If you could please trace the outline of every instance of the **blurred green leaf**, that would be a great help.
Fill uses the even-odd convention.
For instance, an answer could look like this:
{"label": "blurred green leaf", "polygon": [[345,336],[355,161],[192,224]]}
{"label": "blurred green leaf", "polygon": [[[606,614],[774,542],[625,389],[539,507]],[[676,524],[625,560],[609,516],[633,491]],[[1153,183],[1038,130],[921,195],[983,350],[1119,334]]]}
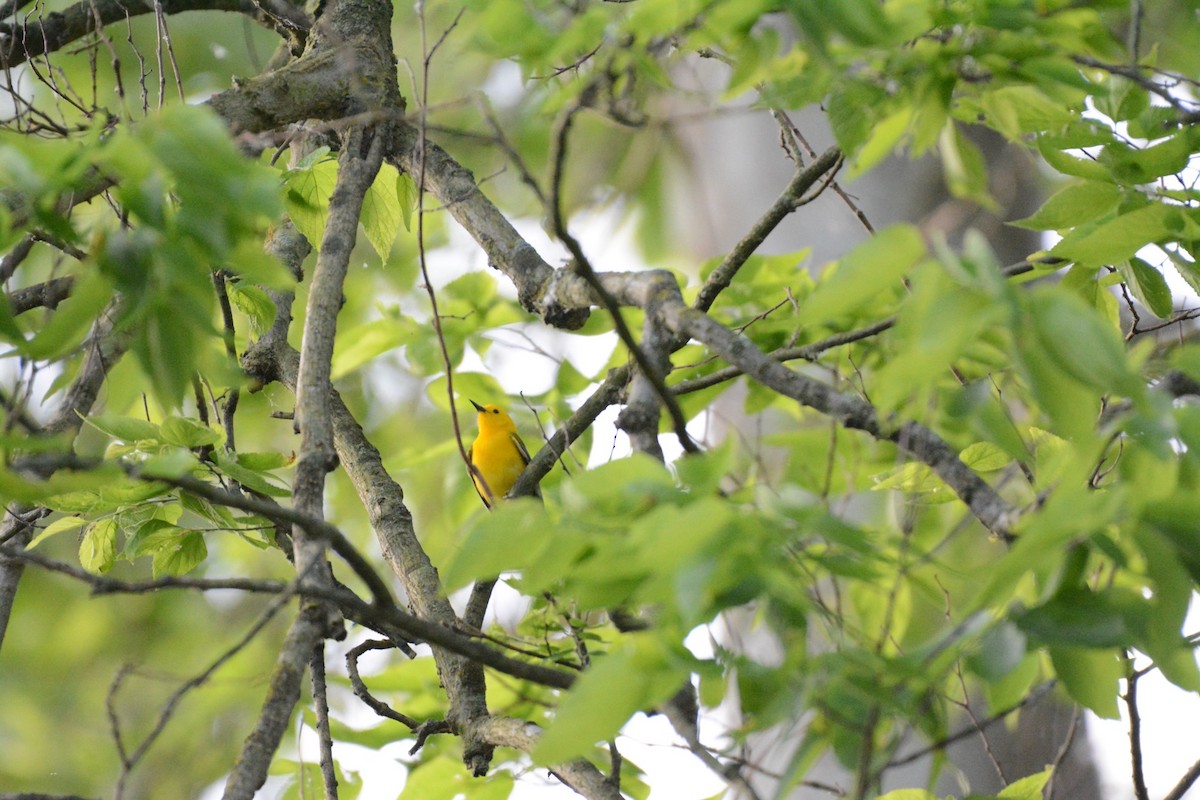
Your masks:
{"label": "blurred green leaf", "polygon": [[[688,674],[666,662],[649,637],[635,634],[601,658],[596,659],[560,704],[554,721],[541,737],[532,753],[535,762],[552,764],[580,756],[590,751],[595,743],[613,738],[622,725],[639,709],[652,707],[675,693]],[[628,680],[629,675],[639,675],[639,680]]]}
{"label": "blurred green leaf", "polygon": [[20,347],[24,355],[36,360],[47,360],[60,358],[79,345],[104,307],[112,301],[112,285],[101,273],[92,271],[82,276],[75,282],[70,296],[61,303],[49,319],[27,343]]}
{"label": "blurred green leaf", "polygon": [[1119,681],[1124,678],[1124,666],[1113,651],[1087,649],[1079,647],[1051,646],[1048,650],[1056,672],[1071,698],[1103,719],[1118,719],[1118,714]]}
{"label": "blurred green leaf", "polygon": [[116,439],[130,443],[145,440],[162,441],[159,426],[144,419],[108,414],[101,414],[85,418],[86,423],[111,436]]}
{"label": "blurred green leaf", "polygon": [[836,268],[821,281],[802,305],[803,318],[808,325],[815,325],[836,319],[859,309],[889,289],[895,289],[902,277],[926,255],[925,244],[916,228],[905,225],[896,225],[884,229],[854,249],[837,263]]}

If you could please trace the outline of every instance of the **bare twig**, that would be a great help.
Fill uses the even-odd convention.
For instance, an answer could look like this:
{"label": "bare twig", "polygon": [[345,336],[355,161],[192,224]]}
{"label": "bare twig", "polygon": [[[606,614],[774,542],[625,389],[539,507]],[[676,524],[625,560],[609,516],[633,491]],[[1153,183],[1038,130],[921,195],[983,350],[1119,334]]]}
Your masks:
{"label": "bare twig", "polygon": [[1056,780],[1061,766],[1065,761],[1074,742],[1079,729],[1079,725],[1082,715],[1080,707],[1077,705],[1072,708],[1072,714],[1067,733],[1050,766],[1050,775],[1043,793],[1047,800],[1053,800]]}
{"label": "bare twig", "polygon": [[1163,800],[1183,800],[1184,796],[1200,777],[1200,759],[1194,763],[1190,767],[1171,790],[1164,796]]}
{"label": "bare twig", "polygon": [[693,304],[694,309],[708,311],[720,293],[731,284],[738,271],[782,220],[799,207],[806,193],[826,174],[836,170],[842,161],[842,153],[837,147],[831,147],[809,166],[798,171],[777,199],[710,274]]}
{"label": "bare twig", "polygon": [[313,650],[310,662],[310,672],[316,721],[316,731],[319,743],[319,761],[325,794],[325,800],[338,800],[338,784],[334,767],[332,748],[332,737],[330,729],[324,656],[324,643],[319,641]]}
{"label": "bare twig", "polygon": [[[621,313],[620,305],[600,280],[577,239],[568,231],[563,214],[561,193],[569,134],[574,118],[584,107],[576,103],[560,115],[551,138],[550,218],[556,236],[572,255],[574,270],[589,286],[612,318],[616,332],[638,366],[639,374],[648,384],[654,396],[669,413],[677,440],[686,452],[694,453],[700,451],[686,430],[686,419],[678,403],[665,384],[665,372],[668,365],[668,341],[654,343],[643,338],[643,344],[639,346]],[[657,412],[650,397],[632,399],[625,412],[625,421],[618,419],[618,425],[628,432],[645,432],[640,449],[653,453],[658,450],[656,441],[657,431]],[[645,306],[647,331],[653,333],[662,327],[662,321],[656,318],[654,304],[649,300]],[[656,455],[661,460],[661,450]]]}
{"label": "bare twig", "polygon": [[[313,650],[325,636],[328,626],[327,613],[316,603],[306,603],[294,620],[276,660],[267,695],[253,731],[247,738],[226,782],[223,800],[251,800],[266,780],[272,759],[287,728],[293,710],[300,697],[302,679]],[[297,584],[304,577],[298,573]],[[318,566],[323,562],[312,562]]]}
{"label": "bare twig", "polygon": [[1126,691],[1120,696],[1126,706],[1129,719],[1129,729],[1131,773],[1136,800],[1149,800],[1149,793],[1145,780],[1141,730],[1140,710],[1138,706],[1137,688],[1140,675],[1134,670],[1132,659],[1127,654],[1125,658],[1126,674]]}
{"label": "bare twig", "polygon": [[381,716],[399,722],[412,730],[416,730],[420,724],[414,719],[396,711],[372,695],[361,678],[358,668],[358,660],[365,652],[382,649],[392,649],[394,645],[390,641],[380,640],[368,640],[350,649],[345,656],[345,661],[350,682],[355,695],[365,704]]}
{"label": "bare twig", "polygon": [[217,657],[202,671],[182,684],[168,699],[160,711],[155,726],[133,753],[127,757],[117,784],[116,795],[120,799],[125,784],[131,774],[132,770],[141,760],[165,728],[179,703],[188,692],[203,685],[216,671],[250,643],[253,639],[292,597],[299,583],[293,582],[283,591],[273,598],[264,611],[241,638]]}

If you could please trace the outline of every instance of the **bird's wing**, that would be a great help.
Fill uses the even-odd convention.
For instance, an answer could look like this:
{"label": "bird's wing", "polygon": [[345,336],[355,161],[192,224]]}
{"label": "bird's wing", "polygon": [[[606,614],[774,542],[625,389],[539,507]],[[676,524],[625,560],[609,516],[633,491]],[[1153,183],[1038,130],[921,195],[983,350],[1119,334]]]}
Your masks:
{"label": "bird's wing", "polygon": [[528,465],[531,459],[528,451],[522,439],[516,433],[510,433],[510,439],[515,446],[522,460],[523,465]]}
{"label": "bird's wing", "polygon": [[[530,455],[522,439],[517,434],[513,433],[509,435],[516,447],[524,465],[527,466],[531,460]],[[532,496],[541,498],[540,486],[535,485],[532,492]]]}
{"label": "bird's wing", "polygon": [[[476,490],[485,506],[490,509],[491,505],[486,494],[477,477],[475,470],[468,468],[468,473]],[[470,464],[474,465],[473,458],[473,444],[467,448],[467,459]],[[479,468],[475,467],[476,471]]]}

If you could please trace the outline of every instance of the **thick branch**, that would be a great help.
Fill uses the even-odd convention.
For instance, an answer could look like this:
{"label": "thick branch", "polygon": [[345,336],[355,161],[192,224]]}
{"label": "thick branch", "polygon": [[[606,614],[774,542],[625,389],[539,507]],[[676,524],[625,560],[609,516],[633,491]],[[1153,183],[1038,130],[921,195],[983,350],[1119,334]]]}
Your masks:
{"label": "thick branch", "polygon": [[276,662],[267,697],[254,729],[244,744],[225,786],[224,800],[250,800],[266,781],[271,761],[288,726],[293,708],[300,698],[301,686],[306,667],[314,649],[324,638],[326,627],[323,609],[315,605],[305,605],[291,627]]}
{"label": "thick branch", "polygon": [[[69,44],[85,37],[97,30],[97,19],[102,26],[140,15],[154,13],[156,3],[133,0],[95,0],[91,2],[79,2],[61,11],[49,12],[34,18],[0,25],[0,64],[11,67],[45,54],[57,51]],[[237,12],[247,15],[273,27],[286,24],[298,30],[306,30],[309,22],[300,9],[283,2],[256,3],[251,0],[161,0],[163,13],[170,14],[203,10]],[[270,14],[263,7],[270,6]]]}
{"label": "thick branch", "polygon": [[44,308],[55,309],[57,305],[69,296],[74,283],[74,276],[62,277],[24,288],[13,291],[9,296],[10,307],[13,315],[18,315],[35,308]]}
{"label": "thick branch", "polygon": [[[553,276],[558,273],[517,232],[508,220],[479,189],[471,173],[433,142],[426,141],[424,148],[425,186],[476,241],[486,254],[490,265],[504,274],[515,286],[522,306],[552,326],[572,330],[581,327],[590,315],[588,309],[581,304],[563,305],[554,296]],[[398,168],[414,176],[419,174],[419,130],[414,126],[402,122],[399,126],[394,160]]]}
{"label": "thick branch", "polygon": [[[490,763],[491,745],[472,739],[465,723],[487,716],[486,696],[481,657],[495,651],[468,640],[484,652],[468,647],[450,647],[435,634],[453,626],[458,620],[442,589],[438,576],[415,534],[410,513],[403,501],[403,490],[384,469],[379,452],[369,440],[335,391],[331,393],[330,412],[338,457],[366,509],[386,560],[403,584],[413,611],[423,625],[405,626],[411,633],[434,644],[434,657],[451,706],[447,717],[456,732],[464,736],[464,758],[469,768],[482,774]],[[253,377],[271,376],[295,391],[299,357],[283,338],[262,339],[245,354],[242,363]]]}
{"label": "thick branch", "polygon": [[861,430],[878,439],[893,442],[932,469],[959,497],[987,529],[1004,538],[1010,538],[1009,528],[1015,522],[1016,511],[984,481],[958,458],[957,452],[933,432],[915,422],[893,425],[885,424],[879,419],[873,406],[858,397],[839,393],[824,384],[791,370],[756,348],[750,340],[729,330],[703,313],[687,308],[672,318],[678,333],[699,340],[763,385],[833,418],[847,428]]}
{"label": "thick branch", "polygon": [[[594,800],[622,800],[622,795],[615,783],[587,760],[579,759],[568,763],[554,765],[549,769],[558,779],[582,796]],[[536,745],[542,730],[535,723],[514,718],[496,716],[481,722],[476,731],[477,735],[494,745],[508,747],[529,753]]]}
{"label": "thick branch", "polygon": [[352,68],[356,60],[349,49],[331,48],[309,54],[275,71],[242,82],[234,88],[214,95],[208,102],[235,132],[260,132],[285,128],[289,124],[312,118],[333,120],[347,116],[347,99],[351,94],[354,75]]}
{"label": "thick branch", "polygon": [[[298,371],[296,420],[300,428],[301,443],[293,492],[296,511],[312,518],[323,519],[325,475],[336,465],[330,409],[330,375],[337,316],[341,304],[342,288],[355,241],[363,200],[382,162],[382,139],[368,131],[356,130],[349,135],[343,145],[336,184],[330,200],[330,210],[310,289]],[[297,571],[324,583],[330,578],[326,571],[307,572],[312,563],[324,560],[325,540],[310,536],[303,525],[293,527]]]}

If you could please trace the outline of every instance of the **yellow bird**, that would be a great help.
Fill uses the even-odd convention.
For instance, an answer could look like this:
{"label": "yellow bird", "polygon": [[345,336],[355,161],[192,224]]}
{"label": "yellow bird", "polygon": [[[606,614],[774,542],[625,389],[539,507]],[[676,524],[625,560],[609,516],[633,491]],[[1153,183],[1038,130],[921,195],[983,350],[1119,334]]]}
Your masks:
{"label": "yellow bird", "polygon": [[[486,507],[490,508],[510,491],[530,460],[527,448],[517,433],[515,423],[503,409],[493,404],[481,405],[471,399],[471,403],[478,412],[477,417],[479,432],[468,450],[468,458],[478,472],[478,476],[472,471],[471,478]],[[540,496],[536,488],[533,495]]]}

